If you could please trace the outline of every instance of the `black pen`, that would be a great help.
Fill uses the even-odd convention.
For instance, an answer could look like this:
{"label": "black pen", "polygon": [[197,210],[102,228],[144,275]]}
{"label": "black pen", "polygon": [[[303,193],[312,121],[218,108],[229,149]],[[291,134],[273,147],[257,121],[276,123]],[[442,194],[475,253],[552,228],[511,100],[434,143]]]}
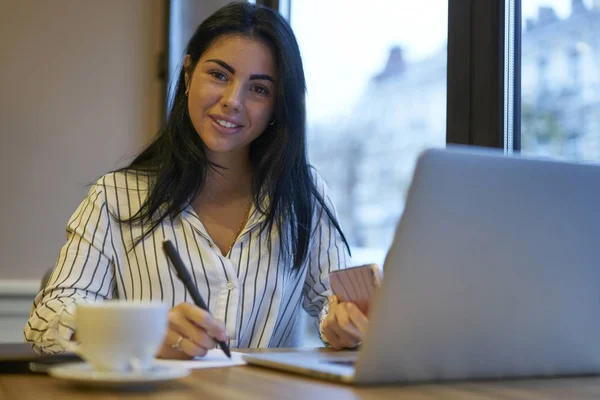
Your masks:
{"label": "black pen", "polygon": [[[196,305],[210,314],[210,312],[192,281],[190,275],[187,270],[176,249],[168,239],[163,242],[163,249],[170,260],[178,277],[182,282],[190,294],[193,300]],[[217,342],[227,357],[232,358],[227,344],[223,341],[219,341]]]}

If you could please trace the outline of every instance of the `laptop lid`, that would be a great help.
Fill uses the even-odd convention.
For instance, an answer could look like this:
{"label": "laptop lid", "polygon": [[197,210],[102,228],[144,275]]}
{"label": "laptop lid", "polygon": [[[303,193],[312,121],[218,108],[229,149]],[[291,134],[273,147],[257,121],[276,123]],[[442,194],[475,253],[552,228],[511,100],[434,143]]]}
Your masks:
{"label": "laptop lid", "polygon": [[354,382],[361,383],[586,374],[600,373],[600,167],[506,156],[490,151],[454,148],[425,151],[418,161],[402,218],[384,265],[384,281],[371,316],[371,326],[360,353]]}
{"label": "laptop lid", "polygon": [[[81,361],[82,359],[77,355],[72,353],[50,354],[38,355],[32,348],[31,344],[27,343],[0,343],[0,373],[18,373],[45,372],[45,367],[49,367],[60,363],[67,362]],[[39,370],[44,368],[44,372]]]}

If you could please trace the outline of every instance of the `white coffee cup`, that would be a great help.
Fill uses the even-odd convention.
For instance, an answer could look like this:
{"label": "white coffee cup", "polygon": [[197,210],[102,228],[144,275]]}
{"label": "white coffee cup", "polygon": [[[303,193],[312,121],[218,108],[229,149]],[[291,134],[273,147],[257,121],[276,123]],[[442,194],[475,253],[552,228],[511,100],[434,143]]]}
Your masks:
{"label": "white coffee cup", "polygon": [[70,343],[68,350],[75,352],[92,365],[97,371],[135,371],[142,372],[150,367],[166,335],[168,323],[167,317],[168,307],[160,302],[146,302],[136,303],[120,301],[106,301],[99,303],[87,303],[77,304],[75,320],[76,326],[76,337],[78,344]]}

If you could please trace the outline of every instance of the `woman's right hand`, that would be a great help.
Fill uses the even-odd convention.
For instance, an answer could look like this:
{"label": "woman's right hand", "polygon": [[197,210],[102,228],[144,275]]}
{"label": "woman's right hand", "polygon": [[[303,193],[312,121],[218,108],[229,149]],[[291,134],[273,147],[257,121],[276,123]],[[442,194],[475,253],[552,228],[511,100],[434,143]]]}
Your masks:
{"label": "woman's right hand", "polygon": [[229,340],[224,324],[214,319],[208,312],[193,304],[185,302],[182,302],[170,310],[168,314],[169,325],[165,339],[156,357],[167,359],[189,359],[198,356],[202,357],[206,354],[208,350],[216,347],[216,342]]}

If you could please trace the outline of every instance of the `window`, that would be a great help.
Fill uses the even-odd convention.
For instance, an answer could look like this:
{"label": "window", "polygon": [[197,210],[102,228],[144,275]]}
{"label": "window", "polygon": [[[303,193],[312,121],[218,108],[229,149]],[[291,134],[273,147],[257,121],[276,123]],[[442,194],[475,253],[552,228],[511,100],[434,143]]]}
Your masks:
{"label": "window", "polygon": [[343,228],[352,248],[354,264],[377,261],[381,264],[391,242],[397,222],[403,210],[403,204],[417,156],[425,148],[446,146],[446,112],[448,0],[432,0],[425,2],[400,2],[393,0],[371,0],[368,6],[350,5],[346,0],[294,0],[290,6],[290,20],[301,49],[307,81],[307,129],[310,159],[328,184]]}
{"label": "window", "polygon": [[521,69],[521,152],[527,155],[545,156],[569,160],[600,162],[600,0],[522,0]]}

